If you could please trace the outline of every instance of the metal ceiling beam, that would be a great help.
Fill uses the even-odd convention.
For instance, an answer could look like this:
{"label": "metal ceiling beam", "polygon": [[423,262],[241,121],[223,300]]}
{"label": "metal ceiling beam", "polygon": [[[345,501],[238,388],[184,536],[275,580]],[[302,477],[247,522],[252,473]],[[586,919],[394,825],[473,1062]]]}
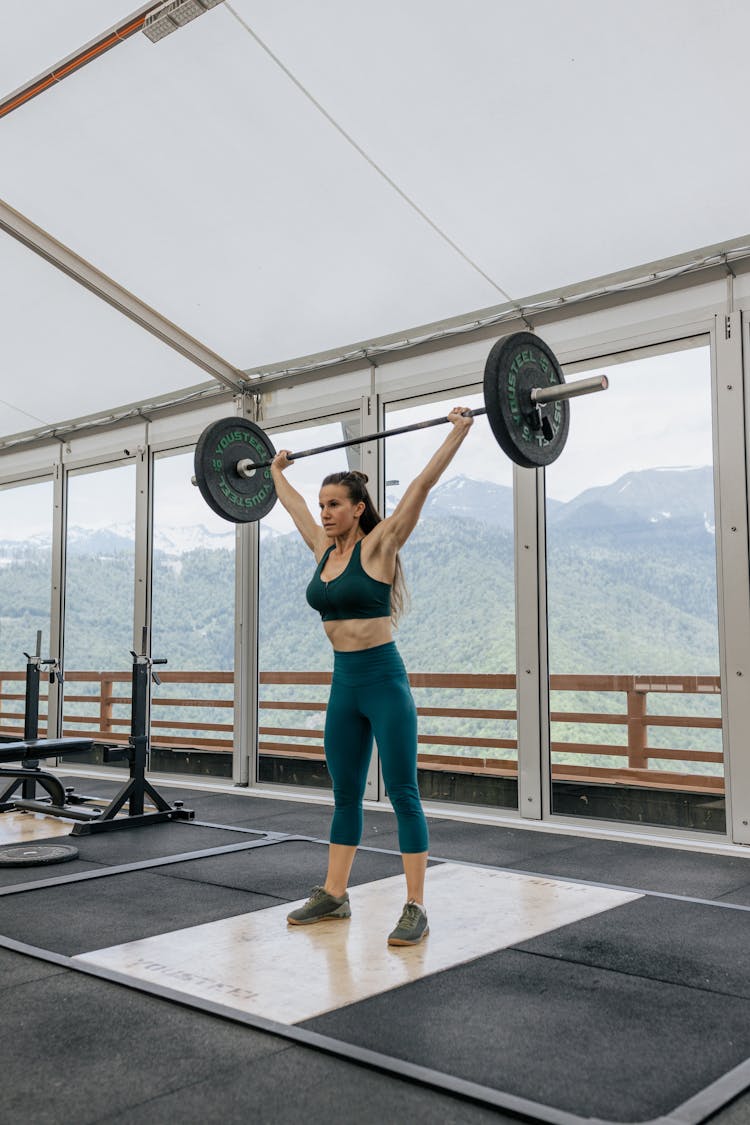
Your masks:
{"label": "metal ceiling beam", "polygon": [[89,63],[143,28],[146,18],[152,11],[160,6],[161,0],[153,0],[83,46],[73,54],[60,61],[0,100],[0,118],[4,117]]}
{"label": "metal ceiling beam", "polygon": [[242,391],[247,383],[244,373],[146,304],[137,297],[0,199],[0,229],[24,245],[199,367],[225,386],[235,391]]}

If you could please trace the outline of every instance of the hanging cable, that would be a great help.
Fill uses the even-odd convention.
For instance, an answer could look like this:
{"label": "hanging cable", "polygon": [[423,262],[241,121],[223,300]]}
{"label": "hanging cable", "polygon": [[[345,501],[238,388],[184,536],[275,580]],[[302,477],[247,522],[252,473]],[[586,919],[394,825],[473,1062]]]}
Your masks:
{"label": "hanging cable", "polygon": [[513,298],[499,285],[472,259],[459,246],[382,168],[335,119],[235,10],[228,1],[224,6],[276,65],[337,131],[376,172],[420,217],[446,243],[479,275],[509,302],[514,303]]}

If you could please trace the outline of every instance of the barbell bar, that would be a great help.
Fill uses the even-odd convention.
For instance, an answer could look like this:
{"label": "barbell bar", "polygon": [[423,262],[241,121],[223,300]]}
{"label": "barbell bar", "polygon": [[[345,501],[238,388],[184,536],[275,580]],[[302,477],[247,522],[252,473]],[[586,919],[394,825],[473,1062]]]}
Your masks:
{"label": "barbell bar", "polygon": [[[448,423],[447,416],[437,418],[377,432],[288,454],[288,460],[293,461],[351,446],[370,442]],[[531,403],[541,405],[561,401],[607,389],[608,385],[607,377],[602,375],[580,380],[572,383],[543,388],[534,388],[531,393]],[[264,462],[256,462],[249,458],[244,458],[237,463],[237,471],[240,476],[247,478],[260,469],[272,466],[272,459]],[[467,417],[474,417],[487,414],[487,407],[465,410],[462,414]]]}
{"label": "barbell bar", "polygon": [[[572,398],[608,389],[608,380],[603,374],[565,384],[560,365],[549,347],[533,333],[516,333],[497,342],[489,353],[484,372],[485,406],[465,412],[468,417],[486,414],[497,442],[513,461],[523,467],[538,468],[550,464],[559,456],[567,439],[569,424],[568,402]],[[276,452],[266,433],[252,421],[233,417],[212,422],[202,433],[195,448],[195,474],[192,479],[213,511],[232,522],[252,522],[263,518],[277,501],[270,468]],[[290,453],[291,461],[355,445],[359,445],[447,423],[445,416]]]}

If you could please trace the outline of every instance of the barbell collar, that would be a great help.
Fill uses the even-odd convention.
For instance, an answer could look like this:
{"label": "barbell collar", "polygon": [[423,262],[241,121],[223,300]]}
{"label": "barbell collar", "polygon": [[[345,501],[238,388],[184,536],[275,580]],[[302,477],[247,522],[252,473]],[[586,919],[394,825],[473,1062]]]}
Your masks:
{"label": "barbell collar", "polygon": [[531,401],[534,405],[540,405],[562,401],[584,395],[608,389],[608,377],[603,375],[587,378],[568,383],[533,388],[530,393]]}
{"label": "barbell collar", "polygon": [[242,458],[237,463],[236,469],[238,476],[248,480],[258,468],[262,466],[248,458]]}

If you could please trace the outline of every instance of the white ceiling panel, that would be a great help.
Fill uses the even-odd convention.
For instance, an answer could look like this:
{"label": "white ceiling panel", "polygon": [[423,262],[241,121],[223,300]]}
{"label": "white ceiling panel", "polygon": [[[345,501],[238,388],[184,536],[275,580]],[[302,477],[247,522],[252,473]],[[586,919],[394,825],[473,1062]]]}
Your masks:
{"label": "white ceiling panel", "polygon": [[33,429],[169,393],[207,381],[203,371],[7,235],[0,233],[0,336],[2,343],[0,382],[0,437]]}
{"label": "white ceiling panel", "polygon": [[[302,0],[233,0],[233,5],[316,96],[481,267],[516,299],[747,234],[750,229],[747,183],[750,173],[750,147],[742,142],[746,129],[750,5],[736,0],[526,0],[522,5],[504,0],[416,0],[365,5],[336,0],[311,5]],[[465,309],[457,293],[456,313]]]}

